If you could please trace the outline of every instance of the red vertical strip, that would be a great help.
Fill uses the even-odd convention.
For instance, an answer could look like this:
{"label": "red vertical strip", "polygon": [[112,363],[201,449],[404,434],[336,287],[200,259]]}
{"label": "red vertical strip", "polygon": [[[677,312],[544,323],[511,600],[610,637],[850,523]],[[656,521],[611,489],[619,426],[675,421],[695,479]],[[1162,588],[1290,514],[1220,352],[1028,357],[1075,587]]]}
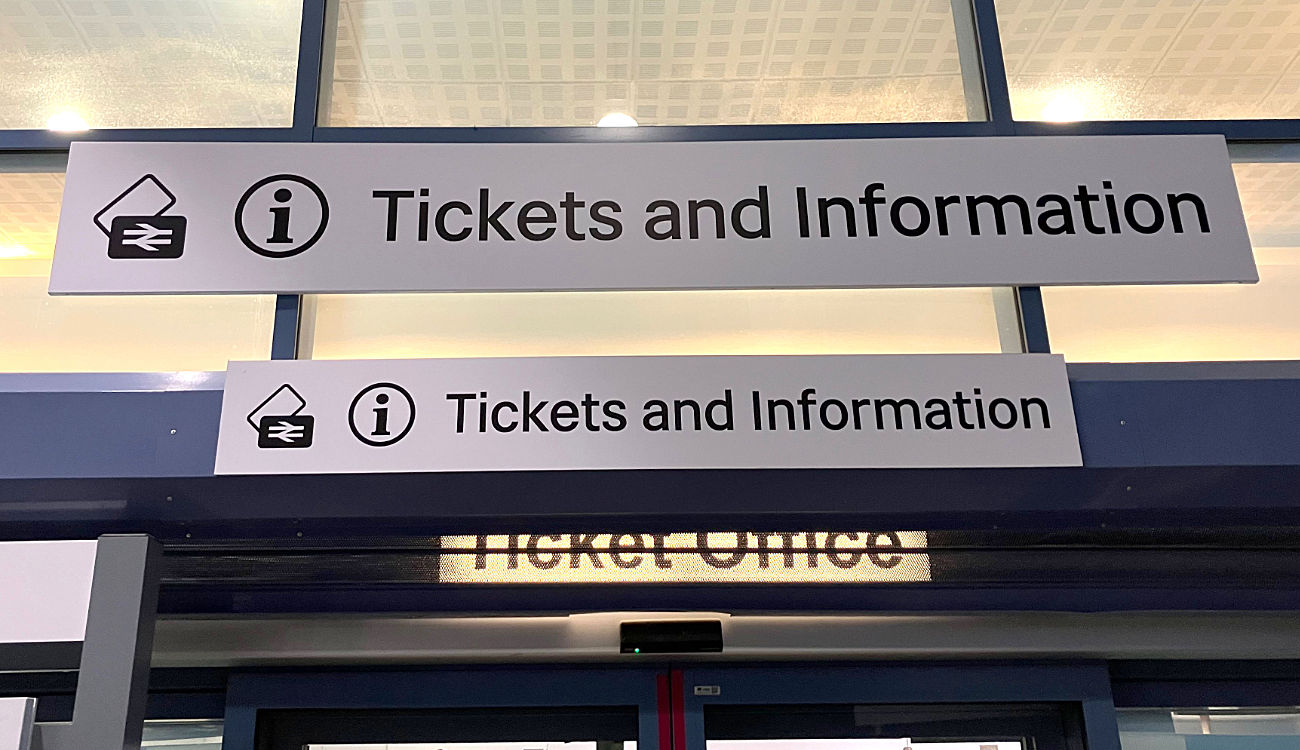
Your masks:
{"label": "red vertical strip", "polygon": [[669,674],[658,674],[657,679],[657,709],[659,740],[659,750],[674,750],[673,733],[673,716],[674,710],[669,678]]}
{"label": "red vertical strip", "polygon": [[686,739],[683,682],[683,674],[681,670],[671,670],[672,719],[673,741],[674,750],[686,750]]}

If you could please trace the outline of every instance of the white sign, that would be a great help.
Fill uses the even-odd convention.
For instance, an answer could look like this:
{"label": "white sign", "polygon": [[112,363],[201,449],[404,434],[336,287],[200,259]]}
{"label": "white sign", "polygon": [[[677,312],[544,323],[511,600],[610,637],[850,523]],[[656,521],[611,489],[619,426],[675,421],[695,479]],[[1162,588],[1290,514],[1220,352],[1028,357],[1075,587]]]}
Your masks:
{"label": "white sign", "polygon": [[1060,355],[978,355],[564,357],[548,358],[234,362],[227,373],[216,462],[217,474],[618,469],[1077,466],[1082,462],[1064,363]]}
{"label": "white sign", "polygon": [[72,147],[50,287],[53,294],[144,293],[259,293],[736,288],[896,287],[1138,283],[1255,282],[1257,275],[1224,139],[1220,136],[1063,137],[570,144],[327,144],[75,143]]}
{"label": "white sign", "polygon": [[84,640],[92,584],[97,542],[93,541],[54,541],[0,542],[0,613],[0,643],[76,642]]}
{"label": "white sign", "polygon": [[31,742],[36,700],[30,698],[14,697],[16,698],[0,698],[0,750],[29,750]]}

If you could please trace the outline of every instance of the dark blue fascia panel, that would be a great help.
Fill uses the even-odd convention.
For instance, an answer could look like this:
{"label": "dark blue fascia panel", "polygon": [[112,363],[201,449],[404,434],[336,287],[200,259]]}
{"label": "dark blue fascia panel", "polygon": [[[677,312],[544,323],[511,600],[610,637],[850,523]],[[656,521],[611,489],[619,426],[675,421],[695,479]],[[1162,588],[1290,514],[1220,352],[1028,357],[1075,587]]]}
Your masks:
{"label": "dark blue fascia panel", "polygon": [[1075,365],[1070,372],[1086,467],[1069,469],[597,471],[235,477],[211,477],[221,403],[220,376],[190,378],[201,390],[132,390],[120,375],[101,390],[86,390],[93,376],[55,377],[43,389],[41,376],[0,376],[0,441],[0,536],[10,538],[146,530],[171,538],[185,533],[245,535],[254,527],[273,537],[307,528],[317,533],[356,531],[356,523],[384,533],[458,527],[483,531],[524,517],[571,531],[616,519],[650,528],[689,528],[705,516],[720,527],[761,518],[767,523],[851,522],[867,518],[923,528],[1131,523],[1300,523],[1300,362],[1165,365]]}
{"label": "dark blue fascia panel", "polygon": [[1300,706],[1300,662],[1280,660],[1258,661],[1138,661],[1112,661],[1109,666],[1115,705],[1122,708],[1147,708],[1230,706]]}
{"label": "dark blue fascia panel", "polygon": [[1086,466],[1167,466],[1293,465],[1300,457],[1300,362],[1128,365],[1071,365],[1071,385]]}
{"label": "dark blue fascia panel", "polygon": [[1130,527],[1300,526],[1300,467],[1187,467],[1115,469],[596,471],[110,479],[0,480],[0,539],[79,538],[105,533],[149,532],[163,539],[326,538],[345,536],[430,536],[444,533],[569,532],[609,530],[612,525],[641,532],[748,528],[787,529],[867,527],[937,529],[1020,529]]}
{"label": "dark blue fascia panel", "polygon": [[731,584],[697,585],[446,586],[291,586],[226,588],[207,584],[200,586],[170,586],[164,589],[159,611],[177,614],[405,613],[458,613],[473,612],[556,613],[625,611],[836,612],[1058,611],[1063,612],[1142,611],[1273,611],[1300,610],[1300,593],[1290,588],[1157,588],[1153,587],[1107,588],[1029,585],[1025,586],[935,585],[741,585]]}
{"label": "dark blue fascia panel", "polygon": [[52,478],[67,477],[175,477],[212,475],[222,392],[218,390],[173,391],[44,392],[0,393],[0,452],[0,476]]}
{"label": "dark blue fascia panel", "polygon": [[[1276,466],[1300,466],[1300,361],[1162,364],[1069,364],[1070,379],[1085,464],[1089,468]],[[206,374],[118,376],[0,375],[0,479],[199,477],[212,475],[221,400],[221,373]]]}

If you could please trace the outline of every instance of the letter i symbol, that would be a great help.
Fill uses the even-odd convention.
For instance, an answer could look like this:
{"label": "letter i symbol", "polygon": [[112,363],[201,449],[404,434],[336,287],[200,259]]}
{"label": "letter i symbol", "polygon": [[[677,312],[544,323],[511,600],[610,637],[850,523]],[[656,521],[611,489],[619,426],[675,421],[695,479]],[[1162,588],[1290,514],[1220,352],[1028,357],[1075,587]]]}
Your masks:
{"label": "letter i symbol", "polygon": [[389,409],[383,405],[388,403],[391,397],[387,394],[381,393],[376,396],[376,402],[381,406],[373,409],[375,416],[375,428],[370,435],[375,436],[387,436],[391,434],[388,430],[388,417]]}
{"label": "letter i symbol", "polygon": [[[272,236],[267,239],[267,243],[288,244],[294,242],[288,233],[289,229],[289,215],[292,207],[286,205],[272,206],[269,210],[273,214],[274,219]],[[273,197],[276,202],[282,204],[288,203],[292,197],[292,191],[287,188],[279,188],[274,192]]]}

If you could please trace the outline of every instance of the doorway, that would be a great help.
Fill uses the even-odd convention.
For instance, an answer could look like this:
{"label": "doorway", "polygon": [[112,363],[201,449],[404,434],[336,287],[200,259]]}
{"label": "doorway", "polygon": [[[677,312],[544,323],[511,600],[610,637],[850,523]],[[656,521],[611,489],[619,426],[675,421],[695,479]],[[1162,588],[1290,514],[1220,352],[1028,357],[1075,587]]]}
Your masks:
{"label": "doorway", "polygon": [[1116,750],[1108,679],[1102,696],[1097,694],[1096,669],[1063,667],[992,667],[905,665],[675,668],[669,664],[658,668],[501,668],[254,674],[232,676],[224,747],[228,750]]}

